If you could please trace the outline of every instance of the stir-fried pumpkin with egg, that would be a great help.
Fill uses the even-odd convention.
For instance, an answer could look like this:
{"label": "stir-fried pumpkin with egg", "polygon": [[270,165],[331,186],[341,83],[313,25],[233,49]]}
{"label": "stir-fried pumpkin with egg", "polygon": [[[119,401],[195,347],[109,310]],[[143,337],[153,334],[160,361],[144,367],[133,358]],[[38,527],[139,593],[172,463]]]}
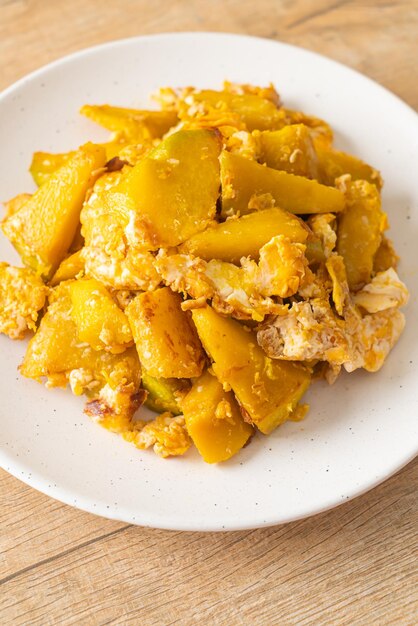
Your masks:
{"label": "stir-fried pumpkin with egg", "polygon": [[[273,86],[262,87],[225,82],[223,90],[164,87],[155,95],[160,111],[86,104],[80,112],[113,133],[105,143],[70,147],[67,153],[35,152],[29,169],[38,188],[33,194],[21,193],[6,203],[2,231],[19,253],[24,268],[0,263],[0,332],[19,340],[33,332],[19,372],[50,387],[69,385],[74,394],[86,396],[86,415],[140,449],[152,448],[161,458],[184,455],[193,443],[207,463],[225,462],[248,444],[257,431],[266,436],[287,420],[302,420],[309,407],[300,401],[314,378],[323,376],[332,384],[342,372],[362,368],[372,373],[380,368],[403,330],[405,320],[400,308],[408,302],[408,291],[396,272],[398,258],[386,233],[389,221],[381,206],[382,175],[372,166],[333,147],[333,131],[325,121],[301,111],[285,108]],[[147,420],[140,408],[143,404],[160,415]]]}

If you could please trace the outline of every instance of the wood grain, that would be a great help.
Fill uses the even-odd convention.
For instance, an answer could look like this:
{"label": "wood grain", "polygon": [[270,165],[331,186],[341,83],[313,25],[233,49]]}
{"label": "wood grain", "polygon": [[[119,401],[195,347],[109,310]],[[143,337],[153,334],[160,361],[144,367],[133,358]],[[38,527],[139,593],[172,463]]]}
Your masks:
{"label": "wood grain", "polygon": [[54,624],[121,624],[172,625],[214,624],[222,626],[262,624],[299,625],[326,624],[353,625],[413,624],[417,604],[416,589],[417,579],[415,550],[418,473],[418,461],[371,492],[330,512],[301,521],[269,529],[227,533],[181,533],[138,528],[102,520],[58,504],[32,490],[28,499],[27,488],[4,474],[5,494],[20,491],[29,537],[14,530],[16,515],[11,507],[2,506],[2,550],[10,573],[2,580],[0,608],[8,623],[37,625]]}
{"label": "wood grain", "polygon": [[[418,460],[384,484],[365,495],[334,510],[309,519],[269,529],[222,534],[181,533],[138,528],[88,515],[50,499],[4,473],[0,472],[0,624],[36,625],[75,624],[138,624],[146,626],[211,624],[223,626],[304,625],[414,625],[418,608],[416,558],[417,554]],[[75,50],[112,39],[162,31],[205,30],[240,32],[283,40],[321,52],[362,71],[400,95],[409,105],[418,107],[416,77],[418,6],[415,0],[394,1],[306,0],[188,0],[121,1],[111,3],[80,0],[0,0],[0,89],[39,66]]]}
{"label": "wood grain", "polygon": [[417,83],[412,78],[416,76],[418,7],[416,0],[377,0],[361,1],[339,0],[227,0],[152,0],[120,0],[116,2],[100,2],[96,0],[47,1],[41,0],[0,0],[0,89],[35,68],[72,51],[109,40],[141,34],[169,31],[208,30],[244,33],[281,40],[315,50],[362,71],[397,93],[412,106],[418,107]]}

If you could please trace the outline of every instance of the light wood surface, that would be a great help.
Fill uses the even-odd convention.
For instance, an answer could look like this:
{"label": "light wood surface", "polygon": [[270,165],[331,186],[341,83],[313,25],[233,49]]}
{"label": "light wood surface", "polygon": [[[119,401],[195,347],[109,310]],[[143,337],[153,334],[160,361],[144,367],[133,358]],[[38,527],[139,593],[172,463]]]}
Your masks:
{"label": "light wood surface", "polygon": [[[271,626],[276,625],[415,625],[418,608],[416,557],[417,553],[417,512],[418,462],[414,462],[378,488],[332,511],[301,521],[269,529],[219,534],[181,533],[139,528],[91,516],[50,499],[2,472],[0,476],[0,625],[100,624],[179,625]],[[418,6],[416,1],[242,0],[114,0],[0,0],[0,89],[39,66],[75,50],[112,39],[155,32],[189,30],[215,30],[247,33],[286,41],[324,53],[371,76],[418,108],[416,61],[418,57]]]}

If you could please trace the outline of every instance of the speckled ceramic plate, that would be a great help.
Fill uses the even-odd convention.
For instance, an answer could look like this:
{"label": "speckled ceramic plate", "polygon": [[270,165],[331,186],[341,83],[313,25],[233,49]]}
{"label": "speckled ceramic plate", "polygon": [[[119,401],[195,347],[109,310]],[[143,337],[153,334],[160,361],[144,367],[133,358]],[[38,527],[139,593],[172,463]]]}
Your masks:
{"label": "speckled ceramic plate", "polygon": [[[72,55],[35,72],[5,91],[0,98],[0,151],[1,173],[0,197],[5,199],[34,186],[27,171],[33,150],[66,151],[90,139],[103,140],[108,135],[76,113],[83,103],[113,103],[125,106],[149,107],[148,94],[161,85],[189,85],[219,87],[223,79],[260,84],[274,82],[287,105],[326,118],[336,131],[336,145],[361,156],[381,170],[386,181],[382,199],[391,223],[391,235],[402,258],[400,273],[413,292],[407,311],[407,329],[382,370],[375,375],[359,372],[341,377],[332,388],[317,382],[307,396],[312,408],[305,422],[285,424],[269,437],[259,436],[233,460],[217,467],[204,464],[193,449],[183,458],[162,460],[149,451],[143,452],[90,422],[83,414],[83,400],[61,390],[48,390],[33,381],[22,379],[17,371],[26,345],[1,337],[0,388],[0,460],[3,467],[15,476],[56,499],[100,515],[138,524],[173,529],[212,530],[250,528],[281,523],[317,513],[361,494],[390,476],[414,457],[418,448],[418,324],[417,287],[418,195],[416,169],[418,161],[418,123],[416,114],[391,93],[354,71],[308,51],[270,41],[241,36],[193,33],[160,35],[113,42]],[[4,237],[0,237],[0,258],[15,263],[18,258]]]}

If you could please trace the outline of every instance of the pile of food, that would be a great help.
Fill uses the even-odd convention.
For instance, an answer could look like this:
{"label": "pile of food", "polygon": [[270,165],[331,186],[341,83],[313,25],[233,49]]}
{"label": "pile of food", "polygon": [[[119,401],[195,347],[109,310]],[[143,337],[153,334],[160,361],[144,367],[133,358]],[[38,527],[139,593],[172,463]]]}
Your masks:
{"label": "pile of food", "polygon": [[[275,89],[225,83],[222,91],[163,88],[156,96],[162,110],[152,111],[85,105],[80,112],[114,133],[107,144],[88,143],[67,154],[34,153],[30,171],[39,188],[33,195],[21,194],[6,203],[2,230],[21,256],[24,269],[0,263],[0,331],[17,340],[33,331],[20,371],[24,376],[87,395],[86,413],[103,426],[118,433],[141,449],[152,447],[161,457],[184,454],[193,442],[206,462],[222,462],[238,452],[257,430],[267,435],[287,419],[302,420],[309,407],[299,402],[314,378],[324,377],[332,384],[343,368],[349,372],[362,367],[371,372],[379,369],[404,328],[404,316],[398,309],[408,301],[408,291],[396,274],[397,257],[385,233],[389,223],[381,208],[379,172],[357,158],[333,149],[333,133],[327,122],[283,106]],[[159,414],[153,421],[142,421],[136,411],[144,403]]]}

